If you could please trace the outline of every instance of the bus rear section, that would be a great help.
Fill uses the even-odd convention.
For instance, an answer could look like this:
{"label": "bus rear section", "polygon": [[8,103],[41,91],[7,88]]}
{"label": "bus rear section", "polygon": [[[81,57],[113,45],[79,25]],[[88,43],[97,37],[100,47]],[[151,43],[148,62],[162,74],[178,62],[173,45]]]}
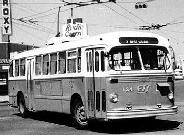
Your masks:
{"label": "bus rear section", "polygon": [[161,115],[175,114],[177,111],[177,106],[174,105],[174,81],[170,56],[169,52],[166,47],[161,46],[147,45],[128,45],[126,46],[118,46],[114,47],[109,51],[108,60],[109,67],[108,71],[109,75],[106,79],[107,89],[106,96],[107,94],[107,113],[106,115],[107,119],[137,118],[138,117],[153,117]]}

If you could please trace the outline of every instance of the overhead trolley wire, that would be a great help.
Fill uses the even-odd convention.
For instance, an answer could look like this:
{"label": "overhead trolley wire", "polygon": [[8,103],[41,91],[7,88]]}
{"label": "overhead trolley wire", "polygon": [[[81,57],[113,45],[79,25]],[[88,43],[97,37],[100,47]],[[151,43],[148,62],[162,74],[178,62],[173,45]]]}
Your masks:
{"label": "overhead trolley wire", "polygon": [[[32,33],[23,29],[22,28],[19,24],[15,22],[16,26],[15,24],[15,28],[16,28],[26,33],[27,34],[28,34],[33,37],[40,40],[41,42],[43,39],[40,39],[44,37],[40,36],[39,37]],[[46,39],[44,39],[44,40],[45,40]]]}
{"label": "overhead trolley wire", "polygon": [[108,6],[105,4],[103,4],[103,5],[111,10],[117,14],[129,20],[129,21],[134,23],[135,24],[139,24],[137,23],[133,20],[129,18],[126,16],[125,16],[122,14],[118,12],[109,6]]}
{"label": "overhead trolley wire", "polygon": [[[56,13],[51,13],[46,15],[40,16],[39,15],[39,19],[42,18],[55,14],[58,14]],[[62,13],[60,12],[65,12],[71,10],[71,8],[67,9],[59,12]],[[59,8],[59,7],[58,6],[58,8]],[[36,18],[35,17],[35,19],[36,19]]]}
{"label": "overhead trolley wire", "polygon": [[16,7],[13,6],[13,8],[12,6],[13,10],[17,9],[17,8],[21,10],[22,12],[22,10],[28,13],[32,13],[30,14],[34,13],[35,15],[36,12],[27,8],[22,6],[22,5],[17,4],[15,5]]}
{"label": "overhead trolley wire", "polygon": [[25,18],[29,18],[35,16],[41,15],[51,11],[59,8],[59,6],[52,8],[48,10],[38,13],[28,16],[22,17]]}
{"label": "overhead trolley wire", "polygon": [[24,26],[28,28],[30,28],[44,32],[52,33],[50,32],[53,31],[54,33],[54,30],[48,28],[43,26],[37,25],[31,23],[25,22],[23,22],[19,23],[21,22],[17,19],[13,19],[20,22],[18,23],[14,21],[14,23],[16,23],[20,25]]}
{"label": "overhead trolley wire", "polygon": [[132,29],[138,29],[138,27],[129,27],[118,25],[108,25],[94,24],[89,24],[87,25],[94,26],[104,27],[115,28],[120,28],[127,29],[125,28]]}
{"label": "overhead trolley wire", "polygon": [[[47,2],[26,2],[28,3],[24,2],[11,2],[11,4],[29,4],[33,5],[44,4],[63,4],[60,2],[49,2],[51,3]],[[3,4],[1,1],[0,4]]]}
{"label": "overhead trolley wire", "polygon": [[126,11],[133,16],[137,18],[141,21],[145,23],[150,24],[150,23],[144,20],[133,13],[127,9],[122,6],[122,5],[115,3],[113,4],[115,4],[121,8]]}

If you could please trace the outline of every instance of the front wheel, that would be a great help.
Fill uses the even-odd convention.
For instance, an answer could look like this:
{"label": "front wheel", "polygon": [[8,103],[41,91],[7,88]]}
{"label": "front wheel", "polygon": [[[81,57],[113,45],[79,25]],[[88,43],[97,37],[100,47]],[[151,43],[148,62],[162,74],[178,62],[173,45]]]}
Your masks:
{"label": "front wheel", "polygon": [[76,101],[73,109],[73,113],[74,121],[77,127],[77,128],[84,129],[88,127],[88,121],[86,116],[86,112],[85,111],[84,106],[81,101],[77,101],[77,103]]}

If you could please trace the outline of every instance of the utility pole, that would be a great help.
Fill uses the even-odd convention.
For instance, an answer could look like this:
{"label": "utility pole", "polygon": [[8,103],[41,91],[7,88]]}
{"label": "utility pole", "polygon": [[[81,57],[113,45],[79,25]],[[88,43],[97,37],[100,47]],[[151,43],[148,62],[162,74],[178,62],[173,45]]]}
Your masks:
{"label": "utility pole", "polygon": [[71,9],[71,24],[73,24],[73,6]]}
{"label": "utility pole", "polygon": [[59,7],[58,13],[57,26],[57,33],[56,37],[59,37],[60,33],[59,31],[59,27],[60,19],[59,21],[60,15],[59,17],[60,13],[60,8],[62,7]]}
{"label": "utility pole", "polygon": [[[71,5],[71,24],[74,24],[73,19],[74,10],[73,12],[74,9],[74,4]],[[73,0],[72,0],[72,4],[73,3]]]}

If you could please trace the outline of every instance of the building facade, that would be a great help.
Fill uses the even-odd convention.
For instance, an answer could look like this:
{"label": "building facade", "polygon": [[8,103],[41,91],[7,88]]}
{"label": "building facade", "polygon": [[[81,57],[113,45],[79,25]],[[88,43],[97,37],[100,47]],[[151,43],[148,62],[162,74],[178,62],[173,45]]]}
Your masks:
{"label": "building facade", "polygon": [[34,48],[34,46],[32,45],[27,45],[16,43],[0,42],[0,95],[7,95],[8,93],[8,74],[9,66],[11,55],[11,54],[15,54],[15,53],[24,51],[29,50]]}

